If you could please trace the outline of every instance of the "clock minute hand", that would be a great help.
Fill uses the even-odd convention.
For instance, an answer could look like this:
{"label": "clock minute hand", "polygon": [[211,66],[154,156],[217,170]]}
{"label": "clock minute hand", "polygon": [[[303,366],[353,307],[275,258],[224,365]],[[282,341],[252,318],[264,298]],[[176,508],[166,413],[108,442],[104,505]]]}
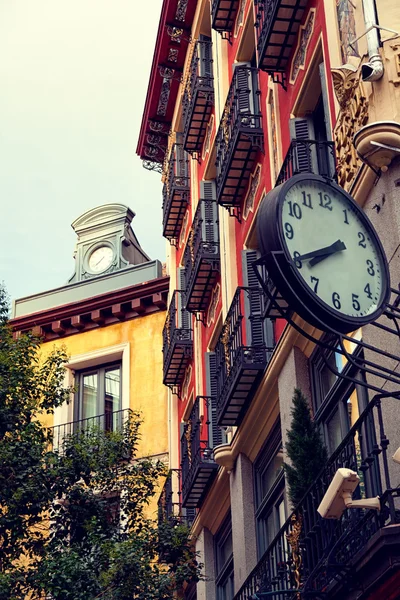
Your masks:
{"label": "clock minute hand", "polygon": [[297,260],[305,260],[315,258],[313,257],[325,256],[338,251],[346,248],[345,244],[341,240],[337,240],[337,241],[330,245],[317,250],[315,250],[297,257]]}
{"label": "clock minute hand", "polygon": [[344,243],[339,240],[332,247],[329,252],[319,256],[316,256],[309,261],[309,266],[312,267],[314,266],[325,259],[329,256],[336,253],[346,249],[346,247]]}

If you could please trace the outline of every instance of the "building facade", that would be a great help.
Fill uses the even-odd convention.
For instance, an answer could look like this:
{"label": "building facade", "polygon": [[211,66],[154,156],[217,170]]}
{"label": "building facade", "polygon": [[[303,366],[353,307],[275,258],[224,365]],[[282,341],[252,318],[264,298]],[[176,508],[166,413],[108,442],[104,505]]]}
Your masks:
{"label": "building facade", "polygon": [[[171,473],[159,502],[162,517],[184,513],[192,520],[192,529],[207,578],[186,591],[187,597],[207,600],[247,600],[251,598],[346,598],[392,599],[400,597],[398,492],[400,469],[391,458],[400,444],[397,395],[400,389],[397,371],[399,360],[397,318],[399,273],[400,89],[400,10],[394,0],[337,0],[164,0],[137,150],[144,166],[162,176],[162,231],[168,242],[169,305],[163,332],[163,382],[168,388],[169,449]],[[346,335],[307,321],[277,296],[265,270],[252,267],[261,254],[257,223],[260,206],[269,201],[271,190],[301,173],[314,174],[348,192],[372,222],[383,244],[390,270],[392,295],[380,320]],[[290,506],[283,470],[294,388],[300,388],[307,397],[329,454],[328,464],[298,508]],[[379,496],[381,511],[348,510],[335,522],[322,518],[316,510],[338,468],[349,468],[360,475],[357,498]],[[352,294],[353,308],[360,310],[359,294]],[[331,211],[330,201],[321,199],[320,207]],[[314,208],[305,195],[303,211]],[[369,279],[362,293],[370,297]],[[363,249],[365,241],[358,232],[358,245]],[[286,237],[294,237],[289,220]],[[350,224],[343,208],[343,226]]]}
{"label": "building facade", "polygon": [[92,426],[113,430],[121,428],[132,410],[141,412],[143,421],[137,458],[152,456],[168,463],[168,439],[166,391],[157,372],[162,373],[161,341],[166,312],[169,279],[163,275],[161,262],[150,259],[141,247],[131,227],[134,214],[128,207],[115,203],[94,208],[75,220],[72,226],[77,235],[74,273],[65,286],[17,300],[13,303],[11,325],[15,332],[32,331],[42,337],[41,351],[44,356],[59,346],[65,346],[69,357],[66,373],[66,384],[76,387],[76,391],[70,403],[56,408],[47,426],[54,428],[53,446],[60,447],[65,436]]}

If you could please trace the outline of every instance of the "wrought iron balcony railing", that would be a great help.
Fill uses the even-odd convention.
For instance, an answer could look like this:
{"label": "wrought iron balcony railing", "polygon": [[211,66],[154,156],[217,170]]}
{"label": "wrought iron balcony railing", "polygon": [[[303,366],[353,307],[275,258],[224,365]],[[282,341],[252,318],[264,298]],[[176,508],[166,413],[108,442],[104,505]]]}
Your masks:
{"label": "wrought iron balcony railing", "polygon": [[214,102],[214,91],[212,65],[212,42],[208,39],[199,39],[195,45],[192,60],[190,66],[188,80],[184,91],[183,100],[183,120],[184,124],[183,141],[184,149],[189,153],[200,152],[205,138],[207,126]]}
{"label": "wrought iron balcony railing", "polygon": [[52,449],[62,451],[64,444],[71,436],[88,435],[95,430],[108,432],[115,431],[123,431],[124,426],[129,419],[132,413],[131,409],[123,409],[117,411],[109,412],[99,415],[69,422],[52,427],[53,433]]}
{"label": "wrought iron balcony railing", "polygon": [[171,469],[167,476],[158,501],[158,523],[165,522],[172,522],[175,520],[180,518],[181,512],[180,489],[181,485],[180,478],[180,469]]}
{"label": "wrought iron balcony railing", "polygon": [[[188,421],[185,425],[181,440],[182,501],[183,507],[199,508],[217,473],[218,467],[213,458],[212,441],[212,397],[197,396]],[[203,421],[200,417],[200,410],[204,416]]]}
{"label": "wrought iron balcony railing", "polygon": [[264,297],[260,288],[239,287],[236,292],[224,323],[215,351],[217,366],[217,423],[222,426],[239,425],[242,420],[270,358],[274,345],[271,322],[263,317],[264,309],[263,305]]}
{"label": "wrought iron balcony railing", "polygon": [[233,29],[239,3],[239,0],[213,0],[211,12],[212,12],[212,28],[219,32],[229,32]]}
{"label": "wrought iron balcony railing", "polygon": [[262,121],[259,103],[258,70],[245,66],[240,66],[235,69],[216,139],[216,147],[217,151],[216,160],[217,172],[216,183],[218,203],[228,208],[232,214],[236,214],[248,184],[258,151],[264,151]]}
{"label": "wrought iron balcony railing", "polygon": [[218,225],[218,206],[215,200],[199,200],[183,259],[185,283],[186,281],[185,300],[187,310],[193,312],[203,312],[207,309],[214,285],[219,274],[220,264]]}
{"label": "wrought iron balcony railing", "polygon": [[298,173],[305,172],[321,175],[332,180],[336,179],[335,147],[333,142],[302,139],[293,139],[290,145],[277,179],[276,186],[282,183]]}
{"label": "wrought iron balcony railing", "polygon": [[[389,441],[387,432],[394,429],[390,426],[391,410],[384,406],[388,399],[377,396],[370,403],[329,460],[326,466],[265,552],[258,564],[235,596],[233,600],[247,600],[263,592],[272,598],[309,598],[342,597],[340,590],[341,584],[347,591],[349,578],[355,575],[358,568],[364,568],[363,574],[358,572],[359,581],[363,578],[373,562],[367,562],[362,551],[374,535],[384,527],[400,523],[400,514],[396,507],[400,493],[397,478],[395,487],[391,484],[391,466],[388,458],[399,445],[399,439]],[[337,469],[343,467],[358,472],[361,482],[353,497],[380,497],[382,511],[354,509],[346,511],[340,520],[332,521],[319,516],[317,509]],[[369,546],[369,560],[374,562],[374,569],[378,572],[377,558]]]}
{"label": "wrought iron balcony railing", "polygon": [[189,168],[188,159],[182,144],[175,144],[172,148],[163,190],[163,236],[167,238],[171,243],[178,239],[184,215],[189,201],[190,187]]}
{"label": "wrought iron balcony railing", "polygon": [[181,491],[182,484],[181,479],[181,469],[171,469],[168,474],[158,501],[158,522],[159,526],[166,521],[173,524],[178,522],[183,523],[190,527],[196,515],[196,509],[182,508],[181,497],[182,492]]}
{"label": "wrought iron balcony railing", "polygon": [[272,73],[283,72],[286,70],[293,46],[296,42],[297,34],[305,8],[308,4],[308,0],[294,0],[289,2],[284,0],[254,0],[256,15],[255,25],[256,27],[257,49],[258,67],[262,70]]}
{"label": "wrought iron balcony railing", "polygon": [[193,351],[193,334],[191,326],[191,315],[184,308],[184,291],[176,290],[173,294],[163,330],[163,383],[169,387],[180,386],[183,380],[186,368],[192,357]]}

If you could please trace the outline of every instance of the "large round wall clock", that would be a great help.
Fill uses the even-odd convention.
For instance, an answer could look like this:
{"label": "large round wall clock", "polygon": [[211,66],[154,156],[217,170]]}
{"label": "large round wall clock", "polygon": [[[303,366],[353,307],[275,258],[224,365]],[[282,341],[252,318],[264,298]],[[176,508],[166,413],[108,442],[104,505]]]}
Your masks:
{"label": "large round wall clock", "polygon": [[363,211],[347,192],[334,183],[328,182],[320,176],[304,173],[295,176],[269,192],[260,207],[257,219],[259,245],[270,277],[289,306],[303,318],[319,328],[347,333],[375,320],[383,312],[390,295],[389,269],[383,247],[373,226]]}

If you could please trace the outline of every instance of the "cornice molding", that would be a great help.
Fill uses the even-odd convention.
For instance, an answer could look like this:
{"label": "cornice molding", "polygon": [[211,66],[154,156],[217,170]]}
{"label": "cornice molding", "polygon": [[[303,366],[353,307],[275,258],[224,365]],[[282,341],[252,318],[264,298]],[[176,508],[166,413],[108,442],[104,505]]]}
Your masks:
{"label": "cornice molding", "polygon": [[65,337],[118,322],[166,310],[169,285],[169,277],[164,277],[138,284],[61,306],[11,319],[10,324],[15,334],[32,330],[35,334],[42,336],[45,341]]}

